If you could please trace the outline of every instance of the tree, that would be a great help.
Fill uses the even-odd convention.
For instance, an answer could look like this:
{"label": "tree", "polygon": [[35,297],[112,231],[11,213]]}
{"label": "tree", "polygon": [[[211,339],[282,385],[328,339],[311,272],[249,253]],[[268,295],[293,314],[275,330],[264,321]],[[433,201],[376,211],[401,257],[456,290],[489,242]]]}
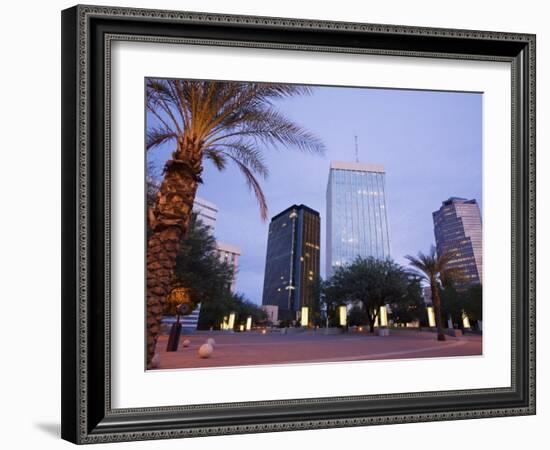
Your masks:
{"label": "tree", "polygon": [[437,341],[445,341],[445,336],[443,332],[442,319],[442,314],[441,301],[438,287],[442,279],[448,278],[456,280],[460,280],[462,276],[461,270],[449,267],[451,260],[454,255],[450,252],[446,252],[438,255],[434,246],[432,246],[428,254],[424,254],[420,251],[417,257],[408,255],[404,258],[408,259],[416,274],[428,281],[430,286],[437,330]]}
{"label": "tree", "polygon": [[198,326],[201,329],[217,328],[230,313],[235,313],[235,324],[245,324],[248,317],[252,318],[253,323],[264,323],[267,319],[267,314],[257,305],[246,299],[242,294],[227,292],[226,294],[215,301],[206,302],[201,307]]}
{"label": "tree", "polygon": [[470,320],[477,321],[482,320],[482,284],[474,284],[468,288],[465,295],[465,299],[464,310],[468,316]]}
{"label": "tree", "polygon": [[314,325],[321,326],[322,324],[321,309],[321,305],[323,293],[322,287],[324,282],[320,276],[316,275],[311,281],[308,280],[309,285],[311,288],[310,290],[311,294],[309,307],[310,307],[309,315],[309,319]]}
{"label": "tree", "polygon": [[360,305],[354,305],[348,313],[348,322],[350,326],[358,326],[363,325],[368,323],[368,317],[364,308]]}
{"label": "tree", "polygon": [[174,144],[174,151],[164,166],[163,177],[153,207],[148,209],[147,216],[151,231],[147,247],[147,360],[149,364],[153,356],[159,331],[160,319],[165,299],[170,290],[181,238],[187,234],[197,188],[202,181],[201,177],[205,160],[211,161],[218,170],[223,171],[229,163],[236,165],[258,200],[262,219],[268,217],[266,200],[257,177],[267,177],[268,171],[262,154],[266,146],[282,145],[316,153],[324,151],[324,146],[315,136],[300,127],[275,109],[274,104],[278,99],[310,93],[310,87],[283,84],[192,81],[180,80],[146,79],[146,104],[149,122],[146,140],[147,151],[167,142]]}
{"label": "tree", "polygon": [[332,327],[339,326],[338,307],[346,304],[346,296],[341,284],[341,276],[337,280],[334,276],[324,281],[321,285],[322,294],[321,295],[321,300],[324,306],[326,317],[326,325]]}
{"label": "tree", "polygon": [[371,257],[363,258],[358,256],[350,265],[339,267],[329,281],[327,295],[337,302],[363,306],[371,332],[374,332],[374,325],[378,316],[381,306],[397,302],[406,292],[406,273],[400,266],[390,259],[382,260]]}
{"label": "tree", "polygon": [[215,239],[212,235],[210,227],[204,224],[193,214],[188,233],[181,240],[174,270],[174,283],[188,288],[190,292],[190,298],[194,305],[201,303],[201,309],[205,304],[220,301],[229,294],[230,288],[234,275],[234,267],[220,259]]}
{"label": "tree", "polygon": [[426,315],[426,310],[422,293],[422,288],[420,282],[420,277],[414,274],[410,274],[407,282],[405,295],[397,300],[391,307],[393,320],[397,323],[406,323],[414,321],[422,321]]}
{"label": "tree", "polygon": [[442,314],[444,318],[450,318],[452,323],[458,322],[460,324],[462,323],[461,319],[464,308],[464,295],[457,290],[452,280],[446,279],[442,283],[438,288],[441,301]]}
{"label": "tree", "polygon": [[482,320],[482,286],[478,284],[471,285],[465,289],[456,289],[453,281],[448,279],[443,281],[440,291],[443,313],[446,317],[450,317],[454,322],[458,322],[460,328],[464,328],[462,319],[464,312],[471,321]]}

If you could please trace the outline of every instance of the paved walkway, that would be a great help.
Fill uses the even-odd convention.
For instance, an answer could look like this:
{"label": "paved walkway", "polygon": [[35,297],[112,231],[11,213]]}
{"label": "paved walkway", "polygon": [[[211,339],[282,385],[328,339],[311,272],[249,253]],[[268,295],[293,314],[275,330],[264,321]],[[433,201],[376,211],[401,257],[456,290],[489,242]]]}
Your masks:
{"label": "paved walkway", "polygon": [[[405,359],[431,357],[469,356],[482,355],[482,339],[480,335],[467,335],[459,338],[449,337],[443,342],[437,342],[435,333],[409,330],[392,330],[389,337],[381,337],[364,334],[321,335],[268,333],[264,335],[256,332],[219,334],[198,334],[182,336],[178,352],[166,352],[167,336],[160,336],[157,346],[157,351],[160,355],[160,369],[241,366],[276,364],[333,362],[390,359]],[[198,358],[197,350],[211,336],[216,342],[214,352],[209,359]],[[186,349],[181,345],[182,339],[189,339],[192,343]]]}

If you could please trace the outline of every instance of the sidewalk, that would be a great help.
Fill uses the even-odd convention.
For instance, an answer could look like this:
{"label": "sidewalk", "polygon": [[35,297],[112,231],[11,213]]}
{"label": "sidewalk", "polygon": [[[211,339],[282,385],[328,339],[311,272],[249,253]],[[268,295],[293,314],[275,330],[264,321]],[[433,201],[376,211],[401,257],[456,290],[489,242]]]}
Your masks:
{"label": "sidewalk", "polygon": [[[240,333],[214,334],[204,333],[181,336],[178,352],[166,352],[167,336],[161,336],[156,347],[160,357],[160,369],[212,367],[244,366],[270,364],[313,363],[387,359],[401,359],[461,356],[473,356],[482,354],[482,336],[471,334],[456,338],[447,336],[447,341],[437,342],[435,333],[393,329],[389,337],[381,337],[364,334],[321,335],[268,333],[264,335],[257,333]],[[207,359],[198,358],[197,350],[210,336],[216,341],[213,355]],[[182,339],[189,339],[192,343],[186,349],[181,345]]]}

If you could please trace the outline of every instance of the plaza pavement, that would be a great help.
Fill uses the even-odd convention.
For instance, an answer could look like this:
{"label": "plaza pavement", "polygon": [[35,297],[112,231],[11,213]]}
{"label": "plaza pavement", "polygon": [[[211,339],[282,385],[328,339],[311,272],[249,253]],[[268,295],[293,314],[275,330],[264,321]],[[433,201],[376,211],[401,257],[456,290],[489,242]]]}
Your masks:
{"label": "plaza pavement", "polygon": [[[443,342],[437,342],[435,332],[411,330],[392,330],[390,336],[380,337],[365,333],[347,333],[336,335],[297,333],[288,334],[274,333],[263,334],[256,332],[232,333],[202,333],[182,335],[177,352],[166,352],[167,336],[160,336],[156,347],[160,357],[160,369],[243,366],[272,364],[313,363],[369,360],[394,359],[429,358],[460,356],[473,356],[482,354],[482,336],[477,334],[467,334],[461,337],[446,336],[447,340]],[[216,341],[212,357],[205,359],[199,358],[197,350],[210,336]],[[184,339],[188,339],[192,342],[188,348],[181,346]]]}

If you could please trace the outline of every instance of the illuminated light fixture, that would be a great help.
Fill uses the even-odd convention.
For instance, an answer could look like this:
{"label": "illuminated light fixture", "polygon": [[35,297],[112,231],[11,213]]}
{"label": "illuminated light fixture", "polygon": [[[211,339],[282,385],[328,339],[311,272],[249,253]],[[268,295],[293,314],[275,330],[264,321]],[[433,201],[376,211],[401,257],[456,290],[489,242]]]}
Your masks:
{"label": "illuminated light fixture", "polygon": [[233,311],[231,314],[230,312],[228,323],[228,329],[233,330],[235,325],[235,314]]}
{"label": "illuminated light fixture", "polygon": [[264,334],[266,334],[266,330],[264,328],[261,333]]}
{"label": "illuminated light fixture", "polygon": [[244,331],[244,325],[242,324],[240,324],[239,329],[241,332]]}
{"label": "illuminated light fixture", "polygon": [[252,317],[250,316],[248,316],[246,322],[246,330],[249,331],[251,330],[252,322]]}
{"label": "illuminated light fixture", "polygon": [[347,307],[344,305],[342,305],[338,307],[338,311],[339,321],[340,326],[346,326],[347,322]]}
{"label": "illuminated light fixture", "polygon": [[436,326],[434,310],[433,307],[427,307],[428,319],[429,328],[430,327],[434,327]]}
{"label": "illuminated light fixture", "polygon": [[379,315],[377,315],[375,319],[374,327],[379,327]]}
{"label": "illuminated light fixture", "polygon": [[308,307],[305,306],[301,308],[301,326],[303,327],[307,327],[308,325]]}
{"label": "illuminated light fixture", "polygon": [[379,314],[380,318],[380,325],[383,327],[387,327],[388,325],[387,312],[387,308],[384,304],[383,306],[380,306],[380,310]]}
{"label": "illuminated light fixture", "polygon": [[468,317],[464,311],[462,313],[463,326],[466,330],[467,329],[471,328],[470,322]]}

